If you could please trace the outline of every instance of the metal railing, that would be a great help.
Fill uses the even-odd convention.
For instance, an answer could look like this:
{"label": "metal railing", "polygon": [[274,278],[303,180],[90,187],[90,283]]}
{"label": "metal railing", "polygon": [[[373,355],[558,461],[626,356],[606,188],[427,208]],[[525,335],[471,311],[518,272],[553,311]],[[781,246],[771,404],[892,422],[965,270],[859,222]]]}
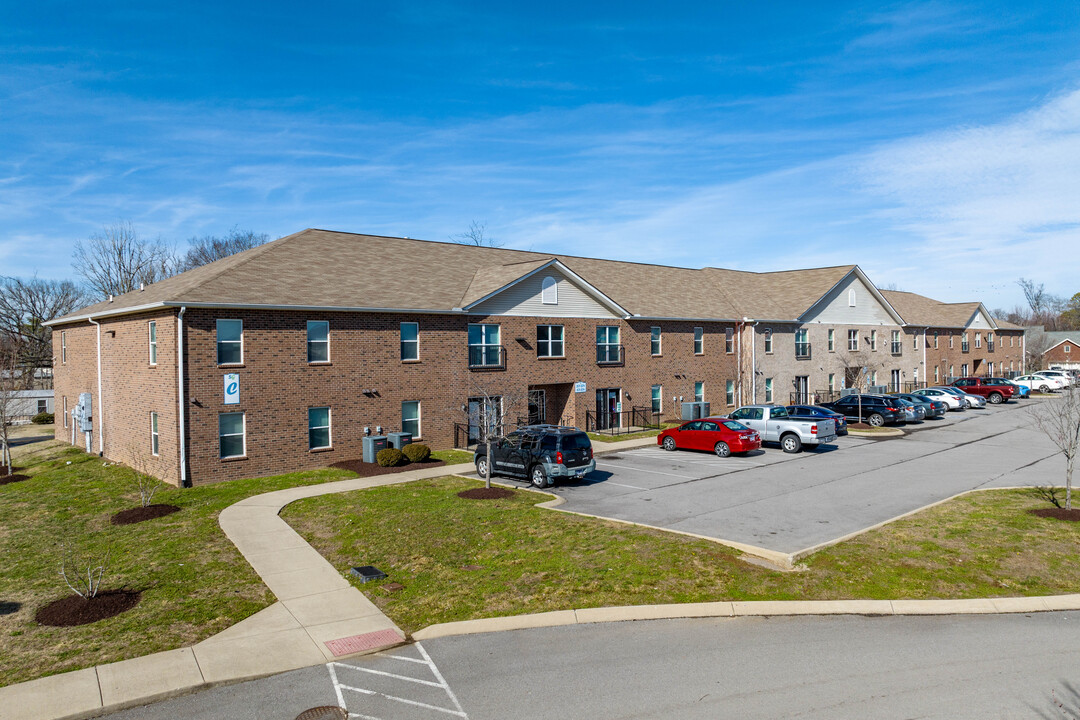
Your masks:
{"label": "metal railing", "polygon": [[795,355],[796,359],[809,359],[811,356],[811,343],[807,342],[795,342]]}
{"label": "metal railing", "polygon": [[838,400],[841,396],[839,391],[821,390],[801,393],[797,392],[790,392],[788,405],[808,405],[817,404],[825,402],[832,402]]}
{"label": "metal railing", "polygon": [[970,343],[966,341],[965,341],[961,343],[961,352],[964,353],[969,353],[970,351]]}
{"label": "metal railing", "polygon": [[902,341],[891,341],[891,355],[902,355]]}
{"label": "metal railing", "polygon": [[608,365],[615,366],[624,364],[624,347],[620,344],[597,344],[596,349],[596,361],[598,365]]}
{"label": "metal railing", "polygon": [[612,412],[597,412],[587,409],[585,427],[586,431],[598,434],[618,435],[661,428],[660,413],[653,411],[650,406],[635,407],[628,411]]}
{"label": "metal railing", "polygon": [[926,382],[918,381],[906,381],[902,383],[902,392],[908,394],[914,393],[918,390],[926,389],[928,386]]}
{"label": "metal railing", "polygon": [[486,437],[485,432],[489,432],[492,438],[498,437],[504,434],[502,425],[496,425],[488,427],[470,423],[464,423],[454,422],[454,448],[463,449],[475,446],[485,441]]}
{"label": "metal railing", "polygon": [[539,422],[531,422],[529,417],[525,416],[518,416],[516,419],[516,428],[532,425],[538,425],[542,424],[555,425],[563,427],[567,427],[571,425],[566,418],[559,418],[557,422],[550,422],[546,420]]}
{"label": "metal railing", "polygon": [[469,345],[469,368],[475,370],[490,370],[505,369],[505,348],[501,345]]}

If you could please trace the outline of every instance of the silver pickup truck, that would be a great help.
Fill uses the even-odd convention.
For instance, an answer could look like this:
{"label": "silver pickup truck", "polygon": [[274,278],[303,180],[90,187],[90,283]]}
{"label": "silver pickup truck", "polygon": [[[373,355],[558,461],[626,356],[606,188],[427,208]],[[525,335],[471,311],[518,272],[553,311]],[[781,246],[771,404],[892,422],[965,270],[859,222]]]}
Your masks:
{"label": "silver pickup truck", "polygon": [[835,423],[832,419],[806,420],[789,419],[787,407],[771,405],[750,405],[741,407],[728,415],[731,419],[736,420],[759,433],[763,442],[778,443],[786,453],[799,453],[804,445],[814,446],[835,441],[836,437]]}

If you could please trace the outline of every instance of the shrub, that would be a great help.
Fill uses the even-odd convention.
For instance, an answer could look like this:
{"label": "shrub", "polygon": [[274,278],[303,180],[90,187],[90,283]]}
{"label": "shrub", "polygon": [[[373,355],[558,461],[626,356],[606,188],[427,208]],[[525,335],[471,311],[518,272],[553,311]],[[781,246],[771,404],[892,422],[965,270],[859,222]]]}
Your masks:
{"label": "shrub", "polygon": [[404,464],[405,458],[404,454],[399,450],[395,448],[386,448],[379,451],[376,456],[377,464],[383,467],[392,467]]}
{"label": "shrub", "polygon": [[50,424],[54,423],[54,413],[43,412],[36,415],[32,418],[32,422],[39,425]]}
{"label": "shrub", "polygon": [[426,445],[418,443],[412,443],[404,446],[403,452],[410,462],[423,462],[429,459],[432,450]]}

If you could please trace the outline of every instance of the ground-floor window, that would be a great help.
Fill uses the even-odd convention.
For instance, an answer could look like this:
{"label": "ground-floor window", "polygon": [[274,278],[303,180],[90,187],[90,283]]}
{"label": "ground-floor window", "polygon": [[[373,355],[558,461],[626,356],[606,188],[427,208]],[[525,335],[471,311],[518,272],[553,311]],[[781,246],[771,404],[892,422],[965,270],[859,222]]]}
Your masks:
{"label": "ground-floor window", "polygon": [[331,413],[329,407],[315,407],[308,410],[309,438],[309,450],[322,449],[331,447]]}
{"label": "ground-floor window", "polygon": [[968,364],[964,363],[965,364],[962,364],[961,372],[963,377],[967,377],[968,375]]}
{"label": "ground-floor window", "polygon": [[238,457],[244,457],[246,453],[246,421],[244,412],[235,412],[219,414],[219,457],[223,459]]}
{"label": "ground-floor window", "polygon": [[735,404],[735,396],[734,383],[731,379],[726,382],[725,397],[726,395],[726,404],[730,406]]}
{"label": "ground-floor window", "polygon": [[935,366],[934,369],[934,380],[935,384],[939,383],[940,381],[940,375],[939,370],[940,370],[939,366]]}
{"label": "ground-floor window", "polygon": [[414,439],[421,437],[420,412],[420,401],[406,401],[402,403],[402,421],[401,426],[403,431],[411,434]]}
{"label": "ground-floor window", "polygon": [[764,382],[765,403],[773,403],[773,378],[766,378]]}
{"label": "ground-floor window", "polygon": [[662,410],[662,385],[653,385],[651,389],[651,404],[653,413],[660,413]]}
{"label": "ground-floor window", "polygon": [[836,388],[835,387],[835,374],[831,373],[828,376],[828,388],[830,392],[834,392]]}
{"label": "ground-floor window", "polygon": [[150,412],[151,445],[152,455],[157,456],[160,454],[159,449],[160,451],[159,443],[160,439],[159,430],[159,421],[157,412]]}
{"label": "ground-floor window", "polygon": [[704,383],[699,381],[700,382],[695,382],[694,389],[694,402],[704,402]]}
{"label": "ground-floor window", "polygon": [[68,404],[66,395],[64,396],[62,401],[63,403],[63,427],[69,427]]}
{"label": "ground-floor window", "polygon": [[900,392],[901,374],[900,370],[896,369],[891,371],[891,392]]}

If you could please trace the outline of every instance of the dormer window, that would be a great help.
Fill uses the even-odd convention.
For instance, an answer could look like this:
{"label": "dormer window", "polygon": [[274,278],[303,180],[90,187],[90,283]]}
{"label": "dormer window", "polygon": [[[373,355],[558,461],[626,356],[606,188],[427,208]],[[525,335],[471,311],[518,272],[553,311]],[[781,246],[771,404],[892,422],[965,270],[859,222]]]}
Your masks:
{"label": "dormer window", "polygon": [[547,304],[558,305],[558,291],[557,282],[554,277],[548,276],[543,279],[542,284],[542,304]]}

